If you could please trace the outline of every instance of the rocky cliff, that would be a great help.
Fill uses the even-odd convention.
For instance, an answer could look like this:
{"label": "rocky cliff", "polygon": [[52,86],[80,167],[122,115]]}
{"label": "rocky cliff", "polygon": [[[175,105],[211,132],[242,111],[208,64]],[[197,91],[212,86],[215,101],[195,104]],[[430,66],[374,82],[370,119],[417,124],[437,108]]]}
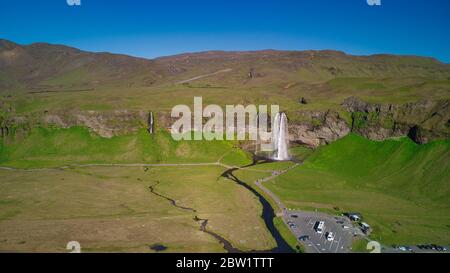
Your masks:
{"label": "rocky cliff", "polygon": [[352,131],[356,132],[371,139],[378,140],[382,140],[391,137],[408,136],[414,141],[418,143],[426,143],[432,140],[439,139],[445,139],[450,137],[450,100],[446,100],[432,101],[428,100],[400,105],[388,104],[372,104],[366,103],[354,97],[350,97],[343,102],[342,106],[352,114]]}
{"label": "rocky cliff", "polygon": [[[426,143],[433,140],[450,138],[450,100],[430,101],[423,101],[401,105],[387,104],[371,104],[354,97],[349,97],[342,102],[343,111],[339,112],[334,110],[322,111],[300,111],[296,113],[298,122],[289,122],[289,129],[290,141],[312,147],[316,147],[330,143],[345,136],[351,132],[359,134],[373,140],[382,140],[393,137],[407,136],[417,143]],[[9,135],[24,136],[35,126],[53,126],[61,128],[67,128],[73,126],[85,126],[97,135],[108,138],[115,136],[134,133],[141,129],[149,129],[149,111],[116,110],[112,111],[68,111],[36,113],[28,115],[15,115],[13,111],[4,106],[0,118],[0,133],[3,138]],[[168,130],[174,121],[168,113],[155,113],[155,129]]]}
{"label": "rocky cliff", "polygon": [[352,131],[373,140],[382,140],[393,137],[407,136],[417,143],[422,144],[433,140],[450,138],[450,100],[430,101],[423,101],[401,105],[387,104],[371,104],[363,101],[355,97],[349,97],[343,101],[342,106],[349,115],[350,119],[342,117],[338,112],[334,111],[318,112],[320,111],[305,111],[297,113],[302,117],[303,122],[291,123],[289,128],[291,141],[301,143],[313,147],[329,143],[346,135]]}
{"label": "rocky cliff", "polygon": [[338,112],[332,111],[320,112],[322,111],[303,111],[298,113],[304,121],[299,123],[290,123],[289,126],[290,141],[306,145],[312,147],[317,147],[321,145],[327,144],[343,137],[350,133],[351,129],[347,121],[340,116]]}
{"label": "rocky cliff", "polygon": [[87,111],[47,112],[30,115],[23,115],[3,114],[0,120],[0,132],[2,137],[7,137],[12,135],[19,137],[26,135],[33,127],[40,126],[48,127],[67,128],[75,126],[82,126],[86,127],[93,133],[106,138],[110,138],[117,135],[122,135],[136,133],[139,129],[148,127],[148,120],[149,112],[143,111],[117,110],[112,111]]}

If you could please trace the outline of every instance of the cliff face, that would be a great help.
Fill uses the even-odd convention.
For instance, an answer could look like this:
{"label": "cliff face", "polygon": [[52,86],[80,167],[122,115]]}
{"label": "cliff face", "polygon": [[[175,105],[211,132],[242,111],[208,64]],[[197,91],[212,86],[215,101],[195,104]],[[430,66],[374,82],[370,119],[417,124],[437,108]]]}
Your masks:
{"label": "cliff face", "polygon": [[347,120],[340,116],[339,113],[331,111],[323,112],[308,111],[299,113],[306,122],[295,123],[289,125],[290,135],[291,141],[300,143],[315,147],[332,142],[346,135],[352,131],[373,140],[382,140],[393,137],[407,136],[417,143],[422,144],[433,140],[450,138],[450,100],[432,101],[424,101],[402,105],[384,104],[373,104],[367,103],[355,97],[349,97],[342,103],[342,107],[349,113],[351,119]]}
{"label": "cliff face", "polygon": [[324,112],[316,111],[309,111],[307,112],[299,112],[305,122],[297,123],[290,123],[289,126],[290,141],[307,145],[311,147],[317,147],[321,145],[327,144],[343,137],[350,133],[351,130],[345,119],[342,118],[337,112],[331,111]]}
{"label": "cliff face", "polygon": [[351,130],[374,140],[382,140],[390,137],[407,136],[417,143],[426,143],[432,140],[450,138],[450,128],[449,124],[450,118],[449,100],[431,101],[423,101],[401,105],[386,104],[384,105],[366,103],[354,97],[350,97],[343,102],[342,106],[352,114],[352,121]]}
{"label": "cliff face", "polygon": [[[340,113],[331,110],[325,111],[301,111],[296,113],[298,122],[289,122],[289,137],[291,142],[307,145],[311,147],[316,147],[330,143],[345,136],[351,132],[359,134],[373,140],[382,140],[393,137],[407,136],[419,144],[426,143],[433,140],[450,138],[450,100],[432,101],[424,101],[402,105],[384,104],[373,104],[367,103],[355,97],[349,97],[343,101],[342,106],[348,113]],[[115,111],[73,111],[36,114],[21,116],[14,115],[11,111],[2,111],[0,130],[2,138],[10,135],[25,136],[34,126],[55,126],[61,128],[67,128],[73,126],[85,126],[98,135],[109,138],[118,135],[135,133],[142,128],[148,129],[149,123],[149,111],[113,110]],[[155,113],[155,123],[157,129],[169,129],[174,120],[169,113]]]}
{"label": "cliff face", "polygon": [[136,132],[141,128],[145,128],[148,124],[148,112],[142,111],[118,110],[112,111],[80,111],[58,112],[51,113],[47,112],[41,114],[35,115],[14,116],[14,115],[3,117],[0,128],[1,136],[6,137],[13,135],[16,137],[26,136],[33,127],[40,126],[51,126],[61,128],[67,128],[75,126],[82,126],[86,127],[92,132],[102,137],[109,138],[118,135],[131,134]]}

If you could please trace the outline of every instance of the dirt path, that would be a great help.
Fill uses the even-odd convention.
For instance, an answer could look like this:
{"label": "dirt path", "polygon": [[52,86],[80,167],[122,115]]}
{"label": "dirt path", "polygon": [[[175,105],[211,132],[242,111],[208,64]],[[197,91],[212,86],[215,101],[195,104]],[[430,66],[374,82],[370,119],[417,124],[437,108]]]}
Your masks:
{"label": "dirt path", "polygon": [[189,79],[177,82],[177,84],[181,84],[186,83],[197,80],[203,78],[216,75],[222,73],[226,73],[232,71],[231,67],[226,69],[223,69],[212,73],[200,75]]}
{"label": "dirt path", "polygon": [[[283,213],[285,212],[286,208],[282,202],[281,201],[279,197],[263,185],[263,183],[274,179],[280,175],[285,173],[294,168],[300,165],[300,163],[296,163],[288,168],[280,171],[273,171],[271,176],[258,180],[255,181],[255,184],[264,192],[274,200],[278,207],[281,211]],[[282,216],[280,215],[276,214],[278,215],[276,216]]]}
{"label": "dirt path", "polygon": [[220,163],[214,162],[212,163],[191,163],[157,164],[143,164],[139,163],[133,164],[73,164],[64,166],[49,168],[43,168],[25,169],[10,167],[0,167],[0,170],[19,171],[29,172],[42,171],[57,170],[61,170],[80,167],[137,167],[172,167],[195,166],[222,166]]}

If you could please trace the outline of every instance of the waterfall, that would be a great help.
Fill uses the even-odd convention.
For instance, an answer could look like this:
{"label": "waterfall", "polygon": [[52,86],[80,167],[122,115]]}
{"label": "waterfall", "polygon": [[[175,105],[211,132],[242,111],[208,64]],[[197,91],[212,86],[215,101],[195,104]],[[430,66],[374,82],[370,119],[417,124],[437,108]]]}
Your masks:
{"label": "waterfall", "polygon": [[289,160],[288,147],[288,140],[287,117],[285,113],[277,113],[276,117],[275,117],[272,129],[272,142],[274,150],[273,159],[278,160]]}
{"label": "waterfall", "polygon": [[154,130],[154,119],[153,112],[149,112],[148,119],[148,130],[149,134],[153,134]]}

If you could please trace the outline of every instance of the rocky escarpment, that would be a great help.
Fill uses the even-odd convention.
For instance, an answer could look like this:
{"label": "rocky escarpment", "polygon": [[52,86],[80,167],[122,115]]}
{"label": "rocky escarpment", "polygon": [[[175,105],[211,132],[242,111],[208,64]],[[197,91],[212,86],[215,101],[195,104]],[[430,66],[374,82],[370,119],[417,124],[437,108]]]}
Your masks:
{"label": "rocky escarpment", "polygon": [[398,137],[407,136],[417,143],[422,144],[434,140],[450,138],[450,100],[430,101],[423,101],[401,105],[387,104],[372,104],[365,102],[358,98],[354,97],[349,97],[341,105],[348,114],[345,117],[335,111],[300,111],[297,114],[301,122],[293,122],[289,123],[290,140],[299,143],[314,147],[330,143],[352,132],[362,135],[373,140],[382,140],[393,137]]}
{"label": "rocky escarpment", "polygon": [[109,138],[115,136],[136,133],[139,129],[148,127],[149,117],[150,113],[147,111],[116,110],[112,111],[67,111],[36,113],[28,115],[3,114],[1,120],[0,128],[1,136],[6,138],[10,135],[17,137],[25,136],[32,128],[37,126],[65,128],[76,126],[81,126],[86,127],[92,132],[102,137]]}
{"label": "rocky escarpment", "polygon": [[338,112],[334,111],[328,111],[324,112],[316,111],[305,111],[297,113],[304,122],[292,123],[289,124],[289,129],[290,141],[307,145],[311,147],[317,147],[321,145],[327,144],[343,137],[350,133],[351,130],[347,121],[340,116]]}
{"label": "rocky escarpment", "polygon": [[[290,141],[312,147],[316,147],[330,143],[345,136],[351,132],[359,134],[373,140],[382,140],[393,137],[407,136],[417,143],[426,143],[432,140],[445,139],[450,139],[450,100],[430,101],[423,101],[401,105],[387,104],[372,104],[355,97],[349,97],[342,102],[342,111],[331,110],[325,111],[299,111],[291,115],[289,123],[289,135]],[[74,126],[83,126],[88,128],[97,135],[108,138],[118,135],[132,134],[141,129],[146,129],[152,133],[155,128],[169,130],[175,119],[171,117],[169,113],[154,113],[154,128],[151,124],[151,112],[147,111],[118,110],[110,111],[66,111],[35,113],[27,115],[16,115],[13,110],[3,105],[0,118],[0,134],[2,138],[12,135],[19,138],[26,135],[33,127],[42,126],[54,126],[60,128],[66,128]]]}
{"label": "rocky escarpment", "polygon": [[373,140],[381,140],[392,137],[407,136],[417,143],[426,143],[432,140],[450,138],[450,128],[449,124],[450,116],[450,100],[428,101],[422,101],[400,105],[388,104],[370,104],[354,97],[350,97],[345,100],[342,105],[347,111],[351,113],[352,119],[351,130]]}

